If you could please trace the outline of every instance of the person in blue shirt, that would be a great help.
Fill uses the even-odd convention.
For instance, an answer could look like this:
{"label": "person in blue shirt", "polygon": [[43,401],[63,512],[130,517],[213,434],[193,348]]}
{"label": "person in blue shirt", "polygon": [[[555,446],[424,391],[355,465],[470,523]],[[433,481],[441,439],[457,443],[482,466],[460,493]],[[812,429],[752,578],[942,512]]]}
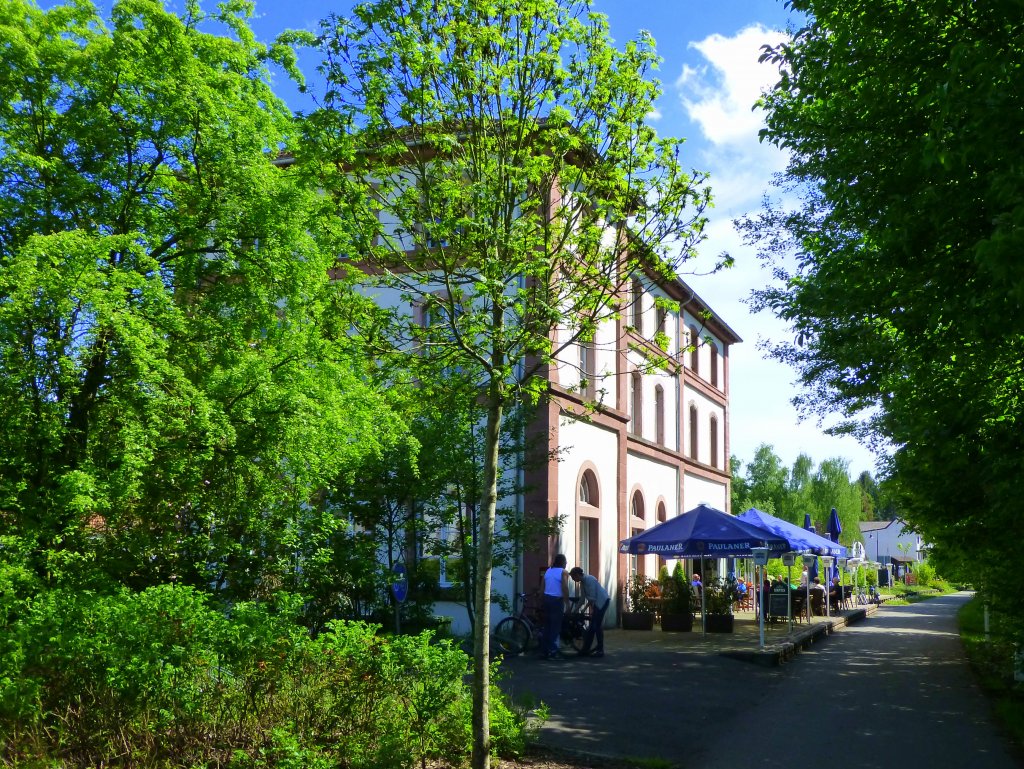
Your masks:
{"label": "person in blue shirt", "polygon": [[559,641],[564,614],[569,598],[569,575],[565,568],[567,560],[564,554],[556,554],[551,565],[543,574],[543,606],[545,613],[544,632],[542,642],[542,658],[547,659],[556,659],[560,658]]}

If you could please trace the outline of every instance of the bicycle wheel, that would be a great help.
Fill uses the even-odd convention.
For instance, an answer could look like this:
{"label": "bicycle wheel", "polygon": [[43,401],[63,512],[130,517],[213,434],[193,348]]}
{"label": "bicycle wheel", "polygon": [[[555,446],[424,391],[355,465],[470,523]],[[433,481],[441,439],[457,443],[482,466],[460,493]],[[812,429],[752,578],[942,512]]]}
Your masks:
{"label": "bicycle wheel", "polygon": [[509,616],[501,620],[495,628],[493,635],[494,643],[503,655],[515,656],[525,651],[530,640],[530,630],[524,621],[516,617]]}
{"label": "bicycle wheel", "polygon": [[581,651],[583,646],[583,639],[591,618],[587,615],[577,614],[572,614],[566,616],[566,631],[561,638],[563,648],[571,648],[577,652]]}

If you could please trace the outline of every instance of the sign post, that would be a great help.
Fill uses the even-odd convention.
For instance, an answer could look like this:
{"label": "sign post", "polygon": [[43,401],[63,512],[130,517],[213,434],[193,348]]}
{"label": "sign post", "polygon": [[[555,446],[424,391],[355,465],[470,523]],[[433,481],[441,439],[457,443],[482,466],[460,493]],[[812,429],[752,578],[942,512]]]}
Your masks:
{"label": "sign post", "polygon": [[394,579],[391,585],[391,591],[394,598],[395,626],[396,635],[400,633],[400,606],[406,599],[408,595],[408,577],[406,568],[403,562],[397,562],[392,568]]}

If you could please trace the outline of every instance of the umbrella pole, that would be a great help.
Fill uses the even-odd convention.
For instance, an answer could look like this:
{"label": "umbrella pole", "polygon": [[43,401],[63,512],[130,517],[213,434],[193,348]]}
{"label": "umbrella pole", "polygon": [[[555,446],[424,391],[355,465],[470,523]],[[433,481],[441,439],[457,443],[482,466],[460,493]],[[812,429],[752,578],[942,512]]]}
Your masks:
{"label": "umbrella pole", "polygon": [[[759,599],[759,620],[760,642],[760,650],[764,651],[765,645],[764,605],[763,582],[763,574],[766,567],[761,565],[761,578],[758,591]],[[759,568],[755,566],[755,571]]]}
{"label": "umbrella pole", "polygon": [[811,609],[809,596],[810,586],[810,579],[808,578],[805,584],[806,592],[805,601],[806,613],[808,624],[812,621]]}
{"label": "umbrella pole", "polygon": [[792,613],[792,565],[788,566],[787,601],[787,617],[789,625],[789,631],[791,635],[794,629],[793,625],[794,621]]}
{"label": "umbrella pole", "polygon": [[701,580],[701,594],[702,616],[702,637],[706,637],[706,597],[703,592],[706,574],[705,573],[703,552],[701,552],[700,558]]}

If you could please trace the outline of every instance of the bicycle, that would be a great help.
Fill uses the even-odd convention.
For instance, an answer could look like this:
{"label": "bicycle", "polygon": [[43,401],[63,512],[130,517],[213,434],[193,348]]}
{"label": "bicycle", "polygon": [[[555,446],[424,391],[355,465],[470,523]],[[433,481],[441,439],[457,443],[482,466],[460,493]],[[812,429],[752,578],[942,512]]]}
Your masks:
{"label": "bicycle", "polygon": [[[515,598],[512,615],[506,617],[499,622],[493,632],[494,645],[505,655],[514,656],[526,651],[532,646],[539,646],[543,635],[544,624],[541,610],[527,608],[528,593],[518,593]],[[577,651],[582,648],[582,640],[589,625],[589,615],[571,609],[564,617],[560,637],[561,647],[570,647]],[[577,596],[569,599],[573,608],[582,599]]]}

